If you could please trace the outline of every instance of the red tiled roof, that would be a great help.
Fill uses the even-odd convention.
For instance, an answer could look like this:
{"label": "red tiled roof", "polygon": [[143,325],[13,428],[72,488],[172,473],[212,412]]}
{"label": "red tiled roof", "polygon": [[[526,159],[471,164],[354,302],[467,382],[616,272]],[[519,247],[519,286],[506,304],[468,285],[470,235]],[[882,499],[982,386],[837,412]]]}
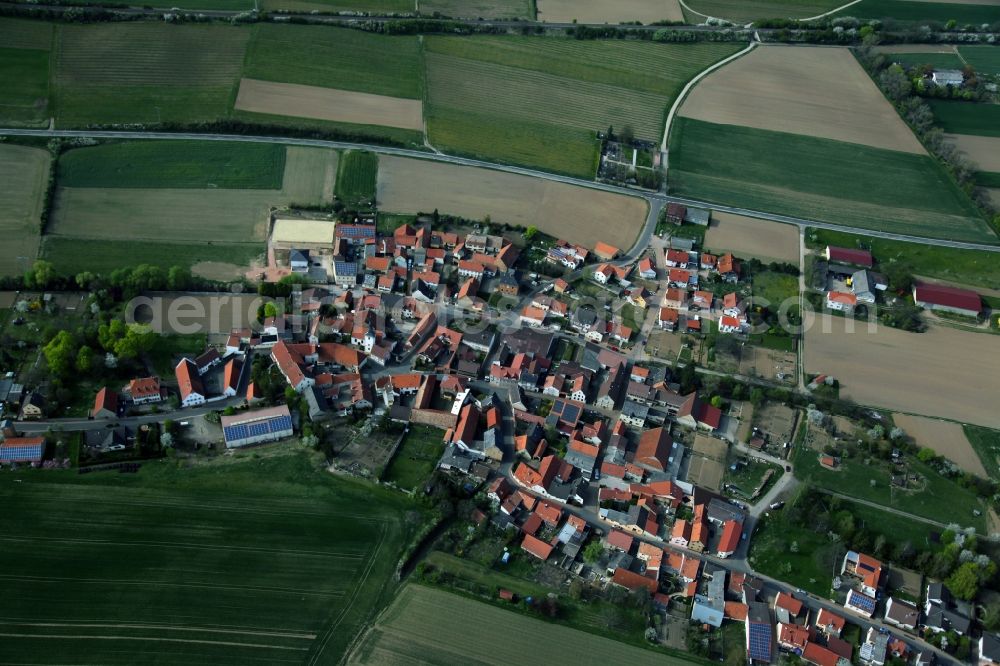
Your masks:
{"label": "red tiled roof", "polygon": [[724,609],[724,617],[741,622],[745,621],[748,611],[748,605],[734,601],[726,601]]}
{"label": "red tiled roof", "polygon": [[610,531],[607,537],[607,541],[608,545],[628,553],[631,549],[634,542],[634,537],[620,530],[615,529]]}
{"label": "red tiled roof", "polygon": [[838,654],[816,643],[809,642],[802,653],[802,659],[807,662],[821,666],[836,666],[838,662],[839,658]]}
{"label": "red tiled roof", "polygon": [[735,552],[739,543],[742,531],[742,521],[729,520],[724,525],[722,535],[718,545],[717,552],[722,553],[730,553]]}
{"label": "red tiled roof", "polygon": [[599,240],[594,247],[594,253],[599,257],[603,259],[612,259],[620,252],[619,248],[610,245]]}
{"label": "red tiled roof", "polygon": [[803,605],[802,601],[796,599],[791,595],[784,592],[779,592],[775,599],[775,608],[783,608],[796,617],[801,612]]}
{"label": "red tiled roof", "polygon": [[829,260],[833,261],[849,263],[871,268],[873,264],[873,259],[871,253],[867,250],[843,248],[834,246],[827,246]]}
{"label": "red tiled roof", "polygon": [[831,291],[827,293],[827,301],[834,303],[840,303],[846,305],[855,306],[857,302],[857,298],[855,294],[848,292]]}
{"label": "red tiled roof", "polygon": [[95,414],[103,409],[117,414],[118,404],[118,394],[110,390],[106,387],[102,387],[98,392],[95,399],[95,403],[93,413]]}
{"label": "red tiled roof", "polygon": [[826,609],[820,609],[816,619],[816,625],[826,630],[827,627],[831,627],[839,634],[845,626],[846,622],[845,618]]}
{"label": "red tiled roof", "polygon": [[663,428],[656,428],[644,432],[640,437],[639,444],[635,456],[635,463],[653,467],[662,471],[669,465],[668,459],[672,446],[672,441],[669,435],[669,431]]}
{"label": "red tiled roof", "polygon": [[558,524],[562,517],[562,511],[559,506],[542,500],[536,507],[535,514],[539,516],[541,520],[551,527]]}
{"label": "red tiled roof", "polygon": [[978,312],[982,311],[982,301],[980,295],[975,291],[942,285],[926,283],[917,283],[914,287],[914,298],[917,302],[949,307]]}
{"label": "red tiled roof", "polygon": [[133,378],[128,385],[128,391],[134,401],[137,398],[146,398],[159,395],[161,391],[160,384],[160,379],[157,377],[147,377],[143,378]]}
{"label": "red tiled roof", "polygon": [[532,555],[544,561],[548,559],[553,549],[552,545],[541,540],[532,535],[525,535],[521,544],[521,548]]}
{"label": "red tiled roof", "polygon": [[192,362],[188,359],[184,357],[178,364],[175,370],[180,396],[182,401],[193,393],[204,394],[204,390],[197,374],[197,370]]}
{"label": "red tiled roof", "polygon": [[541,517],[536,513],[531,513],[522,525],[521,530],[527,535],[536,535],[541,527],[543,522]]}
{"label": "red tiled roof", "polygon": [[658,589],[658,582],[624,568],[620,567],[616,569],[612,578],[612,582],[628,589],[633,590],[644,588],[648,590],[651,594],[656,593]]}

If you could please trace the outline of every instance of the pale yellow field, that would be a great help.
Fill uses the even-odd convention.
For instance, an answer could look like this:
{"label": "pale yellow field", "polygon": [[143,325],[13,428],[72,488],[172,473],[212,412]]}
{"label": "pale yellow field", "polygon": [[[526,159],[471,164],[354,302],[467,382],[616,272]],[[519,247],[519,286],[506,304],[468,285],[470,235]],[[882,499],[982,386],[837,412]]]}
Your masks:
{"label": "pale yellow field", "polygon": [[37,257],[40,233],[40,217],[48,175],[50,155],[46,150],[16,145],[0,144],[0,238],[0,275],[20,274],[27,270]]}
{"label": "pale yellow field", "polygon": [[716,253],[731,252],[739,257],[754,257],[766,262],[775,261],[799,264],[799,247],[798,230],[794,226],[722,212],[713,212],[711,225],[706,233],[704,247]]}
{"label": "pale yellow field", "polygon": [[269,114],[360,124],[377,125],[422,131],[423,127],[422,101],[350,91],[295,84],[272,82],[243,78],[241,82],[235,105],[237,110]]}
{"label": "pale yellow field", "polygon": [[1000,172],[1000,137],[992,137],[969,135],[947,134],[946,139],[955,144],[962,153],[977,166],[977,171]]}
{"label": "pale yellow field", "polygon": [[[926,333],[910,333],[879,325],[874,333],[869,332],[867,324],[828,315],[810,316],[806,320],[815,320],[805,334],[805,366],[807,372],[831,374],[841,382],[841,395],[862,404],[956,420],[994,428],[1000,427],[1000,413],[989,396],[1000,395],[1000,336],[931,325]],[[848,323],[854,323],[854,333],[847,332]]]}
{"label": "pale yellow field", "polygon": [[916,442],[917,446],[930,448],[940,455],[947,457],[964,470],[988,479],[988,473],[966,437],[962,426],[958,423],[898,413],[893,415],[894,423],[904,430]]}
{"label": "pale yellow field", "polygon": [[921,145],[847,49],[822,47],[792,47],[771,45],[758,48],[709,75],[694,87],[680,109],[679,115],[709,122],[806,135],[919,154],[926,152]]}
{"label": "pale yellow field", "polygon": [[663,20],[684,21],[683,13],[677,0],[537,0],[537,20],[554,23],[569,23],[575,20],[580,23],[606,23],[615,24],[628,21],[639,21],[645,24]]}
{"label": "pale yellow field", "polygon": [[642,199],[482,168],[474,168],[392,156],[380,156],[377,199],[380,210],[403,213],[439,211],[477,220],[490,216],[494,221],[517,225],[534,226],[545,233],[590,247],[601,240],[626,249],[632,245],[644,223],[648,206]]}

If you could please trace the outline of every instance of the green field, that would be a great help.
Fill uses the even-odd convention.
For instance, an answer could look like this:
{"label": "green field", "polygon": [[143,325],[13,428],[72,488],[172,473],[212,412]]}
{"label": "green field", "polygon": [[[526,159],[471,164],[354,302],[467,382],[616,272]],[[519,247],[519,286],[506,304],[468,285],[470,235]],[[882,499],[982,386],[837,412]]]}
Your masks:
{"label": "green field", "polygon": [[173,266],[192,267],[203,262],[220,262],[241,266],[247,266],[256,259],[263,257],[265,249],[262,243],[182,243],[112,240],[90,240],[72,237],[47,236],[42,244],[41,257],[52,262],[60,274],[73,275],[85,271],[107,275],[118,268],[131,267],[141,263],[167,269]]}
{"label": "green field", "polygon": [[254,25],[243,76],[249,78],[349,90],[397,97],[420,99],[423,94],[423,74],[419,39],[415,36],[390,37],[356,30],[333,28],[325,26],[288,25],[266,23]]}
{"label": "green field", "polygon": [[30,267],[38,253],[40,229],[40,218],[46,186],[49,174],[50,154],[46,150],[17,145],[0,143],[0,232],[4,240],[0,245],[0,275],[21,274]]}
{"label": "green field", "polygon": [[894,19],[905,22],[934,21],[945,23],[950,20],[956,20],[959,25],[970,24],[995,24],[1000,23],[996,7],[991,5],[942,2],[926,2],[918,0],[862,0],[862,2],[848,7],[837,15],[866,19]]}
{"label": "green field", "polygon": [[487,19],[510,18],[520,18],[528,20],[535,20],[534,0],[419,0],[419,10],[422,15],[439,15],[458,18],[482,18]]}
{"label": "green field", "polygon": [[806,235],[807,244],[812,248],[821,249],[829,245],[851,248],[862,247],[870,249],[878,265],[887,265],[898,262],[907,267],[915,274],[975,286],[994,288],[1000,283],[1000,264],[997,260],[998,254],[986,251],[961,250],[926,244],[910,243],[877,238],[863,237],[841,232],[810,228]]}
{"label": "green field", "polygon": [[744,22],[772,18],[790,18],[799,19],[817,16],[844,4],[841,0],[690,0],[687,4],[695,12],[736,22]]}
{"label": "green field", "polygon": [[107,144],[71,150],[61,155],[58,166],[59,185],[65,187],[167,188],[282,189],[286,151],[284,146],[273,144],[185,141],[133,141]]}
{"label": "green field", "polygon": [[149,23],[102,23],[85,25],[61,25],[57,27],[58,50],[55,64],[54,81],[56,121],[59,126],[76,126],[89,123],[192,122],[225,118],[231,105],[231,98],[241,70],[250,30],[244,27],[217,25],[172,25]]}
{"label": "green field", "polygon": [[6,48],[12,48],[46,50],[51,50],[54,24],[25,19],[7,18],[0,18],[0,44]]}
{"label": "green field", "polygon": [[893,62],[897,62],[908,68],[929,65],[936,69],[962,69],[964,65],[962,61],[956,54],[950,53],[886,53],[885,57]]}
{"label": "green field", "polygon": [[741,48],[738,44],[712,43],[677,45],[614,41],[581,41],[557,38],[491,37],[463,38],[434,36],[426,38],[427,102],[425,109],[430,142],[438,148],[504,162],[513,162],[586,177],[593,176],[599,148],[595,134],[611,125],[619,129],[631,125],[637,137],[658,141],[666,110],[685,82],[701,69]]}
{"label": "green field", "polygon": [[994,104],[937,100],[928,100],[938,125],[947,133],[966,134],[985,136],[1000,136],[1000,104]]}
{"label": "green field", "polygon": [[976,184],[982,187],[995,188],[1000,188],[1000,173],[986,172],[976,172],[975,179]]}
{"label": "green field", "polygon": [[0,47],[0,90],[5,91],[0,103],[0,117],[17,123],[36,124],[46,121],[48,106],[48,82],[49,52],[44,50],[10,48]]}
{"label": "green field", "polygon": [[975,70],[978,74],[995,76],[1000,75],[1000,49],[994,46],[960,46],[958,50],[960,54]]}
{"label": "green field", "polygon": [[752,277],[753,300],[755,305],[767,303],[774,309],[779,305],[789,299],[797,299],[799,295],[799,285],[797,277],[779,273],[764,271]]}
{"label": "green field", "polygon": [[287,452],[244,453],[211,463],[184,464],[169,460],[146,463],[137,474],[94,473],[80,477],[75,471],[25,471],[0,478],[0,492],[5,510],[0,523],[4,636],[0,649],[0,662],[67,663],[81,660],[105,664],[156,663],[160,664],[337,663],[353,637],[389,595],[391,575],[408,532],[400,518],[410,504],[377,488],[333,477],[291,443]]}
{"label": "green field", "polygon": [[[524,662],[527,654],[529,663],[626,663],[635,665],[673,663],[701,663],[693,659],[689,661],[674,655],[668,658],[661,653],[641,649],[472,599],[436,589],[411,584],[404,588],[347,661],[351,665],[423,663],[441,666],[463,666],[471,663],[501,666]],[[456,627],[489,627],[489,631],[456,631]]]}
{"label": "green field", "polygon": [[727,125],[721,125],[680,117],[672,129],[668,186],[671,194],[763,211],[864,228],[922,236],[974,241],[996,242],[996,237],[966,195],[953,182],[945,171],[930,157],[793,134]]}
{"label": "green field", "polygon": [[366,12],[375,14],[394,13],[412,13],[414,9],[414,0],[264,0],[260,3],[262,10],[267,11],[284,10],[288,11],[309,12],[313,11],[324,12]]}
{"label": "green field", "polygon": [[965,425],[964,430],[966,436],[988,473],[990,479],[1000,479],[1000,431],[993,430],[977,426]]}
{"label": "green field", "polygon": [[428,480],[444,450],[443,431],[434,427],[411,424],[401,445],[383,476],[384,481],[395,483],[398,487],[412,491]]}
{"label": "green field", "polygon": [[349,207],[370,205],[374,203],[378,170],[378,154],[366,151],[347,151],[340,160],[336,184],[336,196]]}

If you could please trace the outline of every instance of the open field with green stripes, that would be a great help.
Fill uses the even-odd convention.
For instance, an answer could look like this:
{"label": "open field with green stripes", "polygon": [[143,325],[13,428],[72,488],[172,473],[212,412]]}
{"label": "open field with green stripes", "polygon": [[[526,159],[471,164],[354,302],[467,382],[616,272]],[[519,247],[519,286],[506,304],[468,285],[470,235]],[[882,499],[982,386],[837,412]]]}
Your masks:
{"label": "open field with green stripes", "polygon": [[996,243],[996,237],[974,206],[930,157],[799,135],[704,122],[680,117],[672,132],[668,188],[672,194],[736,206],[859,227],[922,236]]}
{"label": "open field with green stripes", "polygon": [[961,69],[965,65],[955,52],[947,53],[901,53],[889,52],[885,55],[893,62],[897,62],[907,68],[928,65],[936,69]]}
{"label": "open field with green stripes", "polygon": [[892,19],[905,22],[915,22],[934,21],[942,23],[954,20],[961,24],[1000,24],[996,4],[988,1],[979,3],[941,2],[927,2],[919,0],[863,0],[859,3],[851,6],[838,13],[838,16],[847,16],[864,19]]}
{"label": "open field with green stripes", "polygon": [[928,100],[937,124],[947,133],[956,134],[965,134],[985,136],[1000,136],[1000,104],[979,103],[936,100]]}
{"label": "open field with green stripes", "polygon": [[[686,3],[694,11],[710,16],[737,22],[744,22],[772,18],[788,18],[799,19],[817,16],[836,8],[845,3],[841,0],[690,0]],[[695,15],[692,20],[700,18]]]}
{"label": "open field with green stripes", "polygon": [[661,21],[682,21],[684,17],[678,0],[617,0],[613,3],[602,0],[536,0],[539,21],[558,23],[599,23],[615,24],[629,22],[637,22],[649,24]]}
{"label": "open field with green stripes", "polygon": [[445,16],[459,18],[482,18],[486,19],[517,18],[528,20],[534,20],[533,2],[529,0],[418,0],[417,7],[420,14],[432,16],[438,14]]}
{"label": "open field with green stripes", "polygon": [[988,478],[995,479],[1000,477],[1000,431],[970,425],[966,425],[963,432],[988,473]]}
{"label": "open field with green stripes", "polygon": [[0,235],[4,239],[0,246],[0,275],[21,274],[30,266],[37,254],[40,231],[40,218],[46,186],[49,174],[50,156],[48,150],[0,143],[0,225]]}
{"label": "open field with green stripes", "polygon": [[378,174],[379,159],[377,154],[365,151],[347,151],[340,160],[335,192],[338,199],[342,201],[348,206],[368,205],[374,202],[376,194],[376,185]]}
{"label": "open field with green stripes", "polygon": [[364,12],[376,14],[395,13],[412,13],[414,8],[414,0],[262,0],[260,4],[262,9],[266,11],[284,10],[302,12],[306,11],[331,12]]}
{"label": "open field with green stripes", "polygon": [[1000,75],[1000,50],[994,46],[959,46],[958,51],[962,57],[974,68],[977,73],[994,76]]}
{"label": "open field with green stripes", "polygon": [[409,506],[403,498],[329,475],[293,443],[286,454],[239,453],[231,459],[189,464],[168,460],[145,463],[137,474],[97,473],[81,476],[74,471],[26,470],[0,478],[0,497],[5,508],[0,529],[0,590],[5,600],[1,629],[0,661],[45,664],[86,660],[104,664],[158,663],[162,664],[337,663],[355,634],[386,599],[396,562],[408,532],[399,517]]}
{"label": "open field with green stripes", "polygon": [[[448,666],[472,663],[505,666],[522,661],[528,653],[536,663],[625,663],[650,666],[678,659],[672,655],[669,659],[659,652],[650,651],[518,613],[466,597],[412,583],[404,588],[349,658],[348,663],[354,666],[366,664],[391,665],[419,662]],[[456,626],[491,627],[488,632],[455,631]]]}
{"label": "open field with green stripes", "polygon": [[666,110],[685,82],[699,70],[739,49],[737,44],[666,45],[643,42],[587,41],[509,37],[458,38],[433,36],[426,39],[427,91],[426,117],[430,142],[439,149],[505,162],[518,163],[587,177],[594,173],[599,147],[595,133],[611,127],[631,126],[637,137],[654,141],[659,139]]}

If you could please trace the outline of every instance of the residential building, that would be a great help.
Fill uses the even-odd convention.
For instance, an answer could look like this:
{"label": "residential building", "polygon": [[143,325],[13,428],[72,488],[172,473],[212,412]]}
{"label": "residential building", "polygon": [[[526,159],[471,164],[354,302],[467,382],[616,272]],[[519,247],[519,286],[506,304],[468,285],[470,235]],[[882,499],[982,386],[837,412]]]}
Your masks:
{"label": "residential building", "polygon": [[716,569],[707,581],[703,592],[695,594],[692,607],[691,621],[716,627],[720,627],[724,618],[725,612],[726,569]]}
{"label": "residential building", "polygon": [[91,417],[95,419],[113,419],[118,417],[119,407],[119,397],[117,393],[108,389],[107,387],[102,387],[97,393],[94,406],[91,412]]}
{"label": "residential building", "polygon": [[1000,662],[1000,638],[994,633],[984,632],[978,643],[978,651],[979,655],[978,662],[979,666],[997,666]]}
{"label": "residential building", "polygon": [[26,464],[37,465],[41,463],[45,453],[46,441],[41,435],[31,437],[6,437],[0,444],[0,464]]}
{"label": "residential building", "polygon": [[882,569],[881,562],[870,556],[854,551],[848,551],[845,555],[842,563],[841,574],[853,577],[859,581],[861,591],[871,597],[875,597],[881,583]]}
{"label": "residential building", "polygon": [[856,295],[850,292],[828,291],[826,294],[825,304],[828,309],[835,310],[851,314],[857,306],[858,299]]}
{"label": "residential building", "polygon": [[960,635],[966,635],[970,630],[972,610],[969,604],[955,598],[943,583],[930,583],[926,588],[923,626],[935,633],[939,633],[951,630]]}
{"label": "residential building", "polygon": [[887,601],[884,614],[884,618],[885,622],[905,630],[910,631],[914,630],[919,622],[919,611],[916,606],[903,600],[890,597]]}
{"label": "residential building", "polygon": [[732,556],[738,549],[742,534],[742,522],[731,520],[724,523],[722,533],[717,548],[717,555],[721,558],[727,558]]}
{"label": "residential building", "polygon": [[944,69],[940,70],[936,70],[931,74],[931,79],[934,84],[940,86],[948,86],[959,87],[964,84],[964,76],[962,70],[950,69]]}
{"label": "residential building", "polygon": [[890,636],[889,634],[880,632],[874,627],[870,627],[866,635],[865,641],[861,646],[859,653],[859,658],[861,662],[870,666],[883,666],[886,661]]}
{"label": "residential building", "polygon": [[162,399],[162,393],[160,379],[155,377],[135,378],[131,380],[125,390],[125,392],[133,404],[137,405],[160,402]]}
{"label": "residential building", "polygon": [[770,664],[774,657],[773,646],[774,648],[773,629],[768,606],[762,602],[747,599],[747,614],[745,622],[746,651],[749,664]]}
{"label": "residential building", "polygon": [[196,367],[192,361],[186,358],[182,358],[175,368],[175,374],[178,385],[181,406],[186,407],[205,404],[207,396]]}

